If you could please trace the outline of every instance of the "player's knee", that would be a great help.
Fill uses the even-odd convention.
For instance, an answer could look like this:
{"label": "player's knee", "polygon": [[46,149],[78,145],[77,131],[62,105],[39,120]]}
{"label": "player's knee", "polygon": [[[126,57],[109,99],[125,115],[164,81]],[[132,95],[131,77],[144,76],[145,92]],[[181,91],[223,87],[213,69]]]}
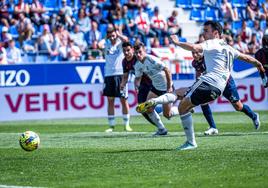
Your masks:
{"label": "player's knee", "polygon": [[163,113],[163,115],[165,118],[170,119],[171,117],[171,113]]}
{"label": "player's knee", "polygon": [[243,104],[239,101],[237,102],[232,104],[236,111],[241,111],[243,108]]}

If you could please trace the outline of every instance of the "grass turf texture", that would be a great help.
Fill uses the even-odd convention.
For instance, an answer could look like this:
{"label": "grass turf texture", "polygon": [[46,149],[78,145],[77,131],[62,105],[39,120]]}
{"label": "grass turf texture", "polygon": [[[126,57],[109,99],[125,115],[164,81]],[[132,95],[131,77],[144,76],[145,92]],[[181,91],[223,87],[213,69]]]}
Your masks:
{"label": "grass turf texture", "polygon": [[[151,136],[155,129],[151,126],[141,117],[131,117],[131,125],[136,133],[124,133],[122,124],[116,127],[117,133],[108,134],[103,132],[107,127],[107,119],[88,119],[66,120],[10,122],[0,123],[0,185],[33,186],[50,187],[155,187],[252,187],[268,187],[268,112],[259,112],[262,125],[260,131],[255,131],[251,120],[241,113],[236,112],[228,113],[213,113],[220,132],[219,136],[204,137],[202,132],[207,128],[207,124],[202,114],[193,114],[197,136],[198,149],[190,151],[178,151],[174,149],[186,140],[178,117],[168,121],[163,119],[170,132],[168,136],[156,137]],[[41,141],[40,149],[33,152],[26,152],[21,149],[18,143],[19,133],[31,130],[39,134]],[[121,118],[117,118],[118,122],[122,122]]]}

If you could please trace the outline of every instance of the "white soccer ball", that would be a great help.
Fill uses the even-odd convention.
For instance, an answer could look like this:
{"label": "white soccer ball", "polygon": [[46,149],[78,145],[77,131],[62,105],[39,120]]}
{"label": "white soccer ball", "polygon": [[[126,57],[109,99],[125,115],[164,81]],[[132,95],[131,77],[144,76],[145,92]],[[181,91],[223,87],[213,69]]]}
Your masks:
{"label": "white soccer ball", "polygon": [[19,143],[23,150],[24,149],[26,151],[33,151],[37,149],[39,147],[40,143],[40,139],[37,133],[36,133],[32,131],[27,131],[23,133],[22,133],[19,138]]}

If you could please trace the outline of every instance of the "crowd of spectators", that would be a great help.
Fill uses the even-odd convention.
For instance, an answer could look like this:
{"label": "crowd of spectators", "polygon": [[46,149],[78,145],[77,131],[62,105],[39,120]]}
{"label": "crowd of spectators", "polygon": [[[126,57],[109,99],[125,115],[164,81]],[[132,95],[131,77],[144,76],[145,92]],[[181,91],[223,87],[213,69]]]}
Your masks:
{"label": "crowd of spectators", "polygon": [[[42,54],[46,56],[48,61],[69,61],[86,60],[103,59],[102,51],[98,50],[98,42],[106,36],[106,30],[109,24],[111,24],[128,37],[132,43],[138,38],[145,43],[148,48],[153,47],[162,47],[169,46],[169,41],[168,36],[170,33],[177,34],[181,37],[183,33],[179,23],[179,17],[178,12],[174,9],[167,18],[161,14],[161,7],[150,7],[150,0],[112,0],[108,1],[102,0],[53,0],[0,0],[0,50],[1,54],[6,54],[6,60],[1,62],[10,64],[24,62],[22,58],[26,54]],[[264,0],[261,4],[258,0],[249,0],[246,8],[247,14],[247,18],[242,19],[237,11],[228,0],[222,0],[220,7],[222,10],[222,19],[220,20],[224,26],[224,36],[230,45],[245,53],[254,54],[260,47],[260,42],[265,31],[261,30],[260,23],[268,18],[268,0]],[[231,22],[243,21],[242,28],[234,29]],[[210,6],[210,2],[205,6]]]}

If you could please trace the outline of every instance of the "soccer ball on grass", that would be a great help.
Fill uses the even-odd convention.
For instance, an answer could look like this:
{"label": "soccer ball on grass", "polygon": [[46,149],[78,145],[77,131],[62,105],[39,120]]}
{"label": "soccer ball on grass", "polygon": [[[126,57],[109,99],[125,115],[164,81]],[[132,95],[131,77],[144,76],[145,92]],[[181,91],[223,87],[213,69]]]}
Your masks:
{"label": "soccer ball on grass", "polygon": [[38,134],[32,131],[27,131],[23,133],[22,133],[19,138],[19,143],[23,150],[24,149],[26,151],[32,151],[36,150],[39,146],[40,142],[40,138],[39,138]]}

